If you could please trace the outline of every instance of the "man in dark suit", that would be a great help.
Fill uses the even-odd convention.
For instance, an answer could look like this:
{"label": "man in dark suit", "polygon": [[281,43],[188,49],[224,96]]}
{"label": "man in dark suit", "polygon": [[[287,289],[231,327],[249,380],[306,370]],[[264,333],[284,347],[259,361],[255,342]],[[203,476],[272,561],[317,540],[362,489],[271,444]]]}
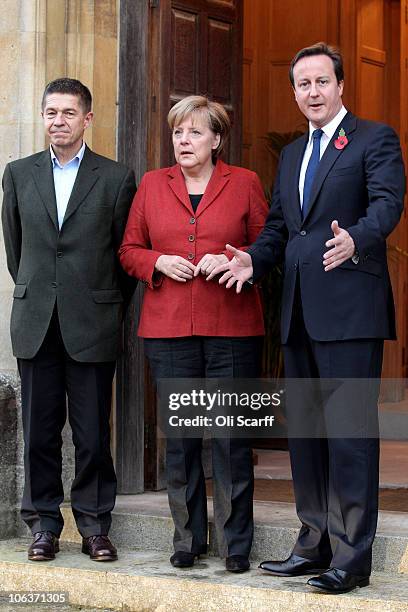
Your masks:
{"label": "man in dark suit", "polygon": [[[398,137],[389,126],[356,118],[342,106],[343,70],[341,54],[320,42],[297,53],[290,66],[290,77],[298,107],[309,121],[309,132],[283,149],[276,179],[270,212],[263,231],[247,253],[229,247],[234,256],[230,263],[218,267],[211,276],[223,271],[220,281],[240,292],[243,283],[252,277],[256,281],[273,265],[284,259],[284,282],[282,304],[281,328],[286,378],[304,380],[295,394],[293,383],[288,386],[287,412],[289,428],[289,446],[297,510],[302,526],[292,554],[286,561],[265,561],[259,567],[275,575],[290,576],[321,574],[308,580],[309,585],[330,593],[346,592],[369,584],[372,545],[377,525],[379,453],[377,405],[384,339],[395,339],[394,307],[386,256],[386,238],[398,223],[403,208],[404,171]],[[365,386],[346,384],[329,393],[321,387],[323,379],[357,379],[368,382]]]}
{"label": "man in dark suit", "polygon": [[109,561],[117,559],[117,553],[108,536],[116,490],[116,480],[110,449],[110,416],[112,383],[120,341],[123,304],[130,298],[134,285],[121,269],[116,256],[122,237],[135,189],[134,173],[118,163],[94,153],[83,143],[83,136],[92,119],[90,91],[75,79],[62,78],[48,84],[43,95],[42,116],[51,147],[42,152],[8,164],[4,172],[2,220],[8,267],[15,284],[11,324],[11,339],[21,378],[25,479],[21,515],[35,536],[27,554],[30,560],[49,560],[54,558],[63,524],[60,506],[63,500],[61,434],[66,418],[66,397],[75,448],[75,476],[71,491],[72,510],[83,540],[82,551],[94,560]]}

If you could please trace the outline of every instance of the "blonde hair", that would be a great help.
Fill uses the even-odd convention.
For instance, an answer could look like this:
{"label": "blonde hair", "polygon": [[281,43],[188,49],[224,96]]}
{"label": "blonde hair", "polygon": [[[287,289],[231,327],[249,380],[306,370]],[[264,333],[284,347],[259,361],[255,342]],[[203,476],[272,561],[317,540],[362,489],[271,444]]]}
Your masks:
{"label": "blonde hair", "polygon": [[216,134],[220,134],[220,141],[218,146],[213,152],[213,158],[217,158],[223,150],[230,133],[231,123],[226,110],[221,104],[214,102],[203,96],[193,95],[184,98],[175,104],[169,112],[167,118],[170,129],[172,130],[185,120],[189,115],[198,116],[206,120],[210,129]]}

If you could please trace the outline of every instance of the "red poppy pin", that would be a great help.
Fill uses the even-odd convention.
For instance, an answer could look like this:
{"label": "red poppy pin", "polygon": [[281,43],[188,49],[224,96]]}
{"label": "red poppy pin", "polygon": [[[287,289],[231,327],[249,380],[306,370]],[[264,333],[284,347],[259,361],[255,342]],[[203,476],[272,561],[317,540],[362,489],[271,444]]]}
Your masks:
{"label": "red poppy pin", "polygon": [[335,140],[334,145],[336,149],[341,150],[348,144],[348,140],[345,132],[343,128],[340,128],[338,138]]}

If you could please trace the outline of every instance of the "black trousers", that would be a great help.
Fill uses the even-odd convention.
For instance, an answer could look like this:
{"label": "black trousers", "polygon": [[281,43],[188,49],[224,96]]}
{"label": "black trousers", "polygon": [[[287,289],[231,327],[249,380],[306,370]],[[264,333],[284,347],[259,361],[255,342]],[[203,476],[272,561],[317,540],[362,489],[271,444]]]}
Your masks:
{"label": "black trousers", "polygon": [[[192,337],[145,340],[145,349],[155,380],[163,378],[246,378],[259,376],[262,341],[261,337]],[[220,439],[212,438],[212,450],[214,517],[220,556],[240,555],[249,556],[253,537],[253,489],[254,483],[252,453],[250,442],[244,439]],[[169,503],[175,527],[174,540],[174,550],[201,554],[207,551],[207,506],[205,481],[201,458],[202,439],[167,439],[166,450],[166,468]]]}
{"label": "black trousers", "polygon": [[[319,434],[308,438],[290,437],[289,446],[297,512],[302,524],[294,552],[302,557],[327,561],[331,566],[358,575],[369,575],[371,571],[372,547],[377,525],[379,472],[378,399],[383,351],[383,339],[325,342],[315,341],[308,336],[303,319],[300,297],[298,289],[294,310],[289,341],[283,348],[284,352],[285,373],[287,378],[314,379],[315,382],[306,383],[292,387],[299,392],[289,394],[287,407],[289,432],[299,431],[299,424],[306,423]],[[342,386],[338,392],[328,394],[315,388],[317,379],[359,379],[358,384]],[[338,437],[342,428],[351,432],[352,437]]]}
{"label": "black trousers", "polygon": [[55,311],[42,346],[33,359],[19,359],[18,363],[21,379],[25,480],[21,511],[22,517],[33,533],[47,529],[59,536],[63,527],[63,519],[59,509],[64,497],[61,477],[62,467],[62,430],[66,421],[66,400],[75,449],[75,476],[71,490],[71,501],[73,513],[80,533],[84,537],[108,533],[111,522],[111,511],[114,507],[116,491],[116,479],[110,449],[110,419],[112,383],[116,362],[96,363],[83,363],[72,360],[65,351],[58,322],[58,317]]}

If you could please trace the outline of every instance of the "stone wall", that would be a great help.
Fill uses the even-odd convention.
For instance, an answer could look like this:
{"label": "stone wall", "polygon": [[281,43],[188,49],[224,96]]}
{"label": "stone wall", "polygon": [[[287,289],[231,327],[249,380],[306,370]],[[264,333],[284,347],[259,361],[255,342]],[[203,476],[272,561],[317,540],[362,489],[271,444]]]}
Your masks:
{"label": "stone wall", "polygon": [[[41,59],[45,57],[45,10],[46,2],[42,0],[3,0],[0,24],[0,44],[2,60],[2,69],[0,78],[2,103],[0,107],[0,138],[2,145],[0,152],[0,170],[2,174],[5,164],[9,161],[28,155],[44,147],[44,140],[38,103],[45,77],[45,64]],[[11,307],[12,283],[6,267],[2,235],[0,241],[0,371],[16,372],[15,362],[12,357],[9,336],[9,318]]]}
{"label": "stone wall", "polygon": [[18,383],[16,376],[9,376],[0,376],[0,539],[6,539],[15,535],[17,528],[17,513],[16,509],[17,501],[17,487],[16,468],[18,461],[18,445],[17,441],[18,419],[17,405]]}

